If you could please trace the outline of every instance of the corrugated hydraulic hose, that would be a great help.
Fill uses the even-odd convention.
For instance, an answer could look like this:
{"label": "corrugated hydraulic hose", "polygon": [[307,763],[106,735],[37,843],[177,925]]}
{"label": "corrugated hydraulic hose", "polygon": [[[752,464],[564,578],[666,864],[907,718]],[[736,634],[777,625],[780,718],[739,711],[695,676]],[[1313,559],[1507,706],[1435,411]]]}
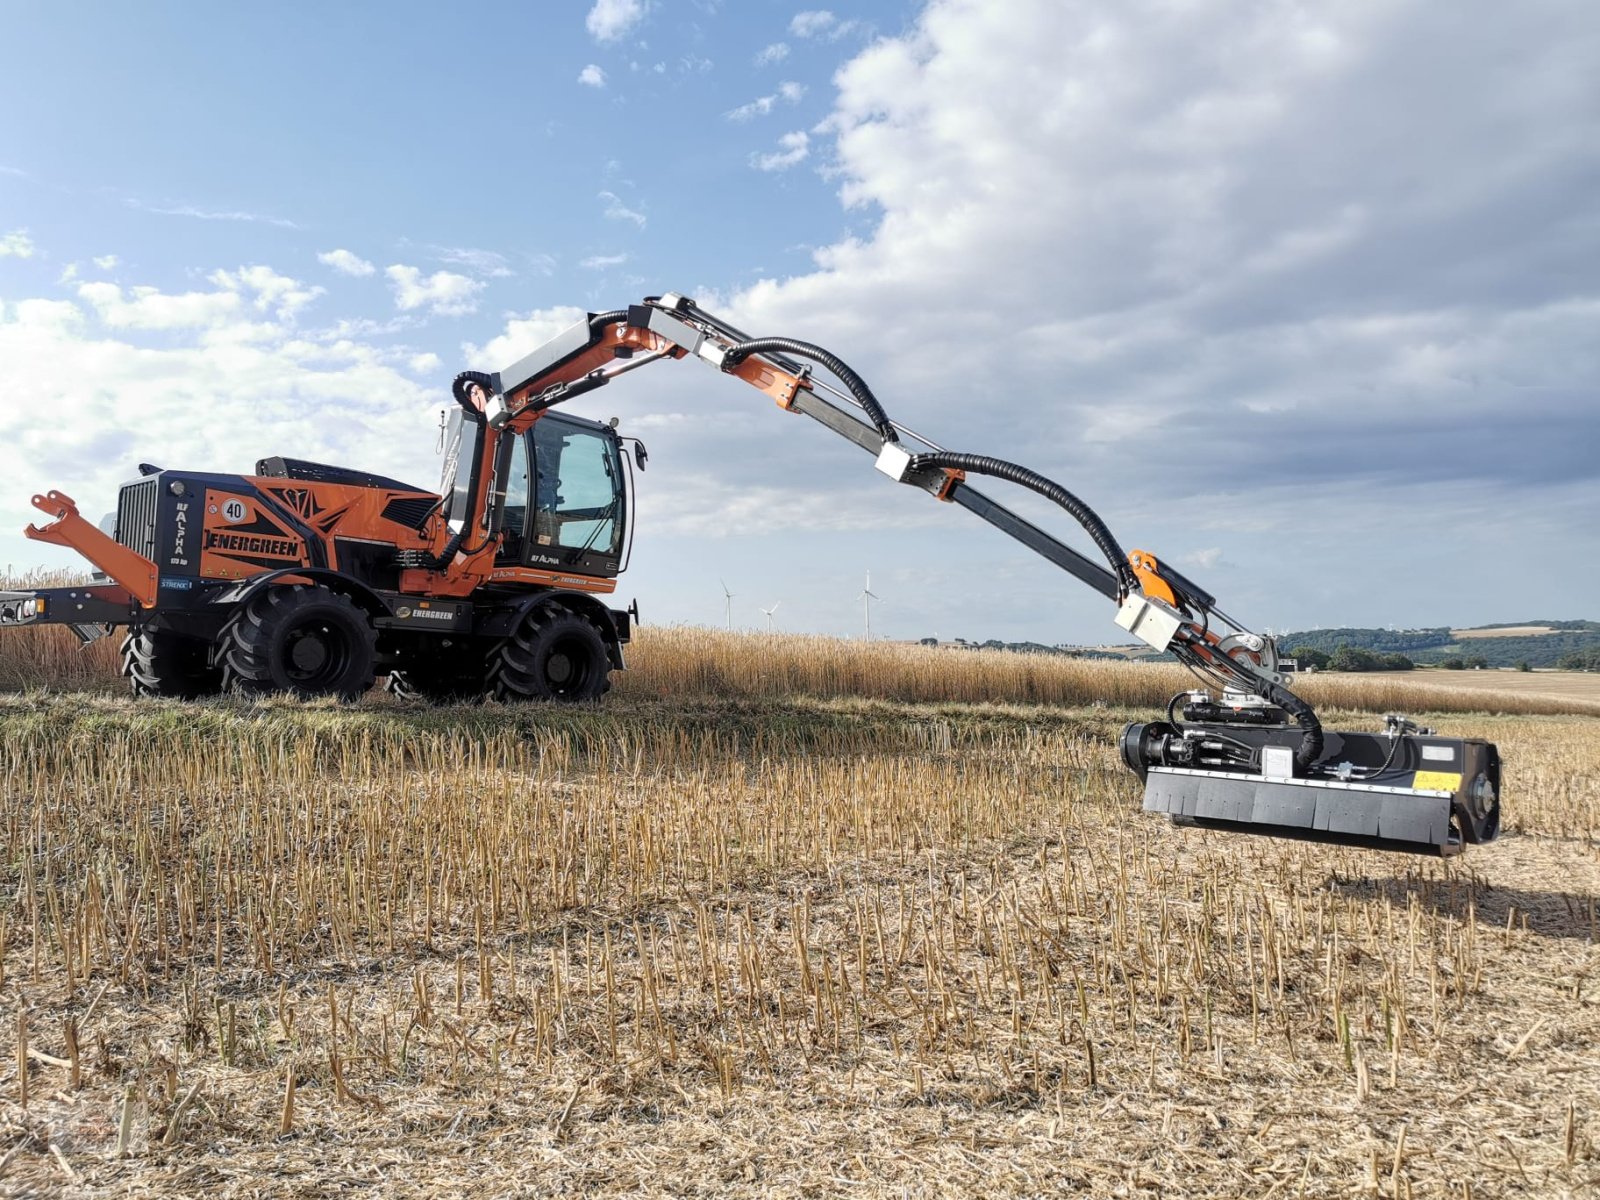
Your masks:
{"label": "corrugated hydraulic hose", "polygon": [[1309,769],[1320,757],[1325,744],[1321,725],[1311,706],[1286,688],[1274,684],[1265,689],[1265,699],[1281,708],[1295,719],[1304,732],[1295,754],[1295,765],[1303,771]]}
{"label": "corrugated hydraulic hose", "polygon": [[1075,495],[1057,483],[1025,467],[989,456],[947,451],[937,451],[913,456],[911,469],[931,468],[957,470],[998,478],[1030,489],[1059,505],[1079,522],[1107,559],[1123,588],[1128,591],[1138,591],[1137,579],[1117,540],[1097,514]]}
{"label": "corrugated hydraulic hose", "polygon": [[729,347],[724,361],[726,366],[734,366],[753,353],[779,351],[810,359],[822,365],[836,376],[859,403],[881,437],[887,442],[899,442],[899,434],[867,384],[843,360],[824,348],[799,340],[783,337],[756,338]]}
{"label": "corrugated hydraulic hose", "polygon": [[471,384],[478,384],[486,394],[493,394],[496,388],[494,375],[477,371],[462,371],[455,378],[452,384],[452,393],[459,405],[466,409],[476,411],[467,399],[467,387]]}

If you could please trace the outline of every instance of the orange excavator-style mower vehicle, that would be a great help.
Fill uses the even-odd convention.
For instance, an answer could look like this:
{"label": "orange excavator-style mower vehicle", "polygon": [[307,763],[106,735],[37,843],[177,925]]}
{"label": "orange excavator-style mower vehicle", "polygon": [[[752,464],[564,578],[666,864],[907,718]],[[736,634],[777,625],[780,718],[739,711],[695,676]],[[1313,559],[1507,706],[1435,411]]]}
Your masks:
{"label": "orange excavator-style mower vehicle", "polygon": [[[614,428],[554,410],[654,361],[695,358],[762,391],[786,412],[806,416],[873,456],[878,472],[967,510],[1106,597],[1122,629],[1191,668],[1201,686],[1173,697],[1163,720],[1129,724],[1120,742],[1123,761],[1145,783],[1144,807],[1186,825],[1440,855],[1497,836],[1501,759],[1492,743],[1440,736],[1392,713],[1378,733],[1325,731],[1311,706],[1291,690],[1272,638],[1251,632],[1221,612],[1212,595],[1144,550],[1125,552],[1096,512],[1063,486],[1025,467],[981,454],[949,451],[893,420],[862,379],[831,351],[793,338],[749,336],[676,294],[586,318],[500,373],[464,372],[455,379],[441,487],[435,492],[373,474],[285,458],[264,459],[248,477],[141,466],[141,478],[122,486],[115,515],[96,528],[58,491],[32,499],[51,520],[26,536],[79,550],[98,570],[87,586],[0,593],[0,626],[64,622],[87,641],[124,628],[123,668],[136,694],[192,698],[218,692],[359,696],[383,673],[397,692],[439,700],[479,697],[581,701],[599,698],[622,659],[637,612],[607,605],[631,548],[634,470],[645,467],[645,447]],[[1061,508],[1088,536],[1099,556],[1090,558],[980,492],[970,477],[990,477],[1031,490]]]}

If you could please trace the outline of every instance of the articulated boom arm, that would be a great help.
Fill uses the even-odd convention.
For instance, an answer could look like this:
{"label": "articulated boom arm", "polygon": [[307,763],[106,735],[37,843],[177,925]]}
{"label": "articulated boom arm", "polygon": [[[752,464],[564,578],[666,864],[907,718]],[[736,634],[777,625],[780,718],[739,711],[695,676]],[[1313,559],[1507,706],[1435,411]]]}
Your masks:
{"label": "articulated boom arm", "polygon": [[[808,416],[875,456],[878,471],[971,511],[1118,604],[1117,624],[1156,649],[1168,650],[1214,687],[1258,695],[1291,716],[1304,732],[1295,760],[1302,769],[1317,759],[1323,736],[1312,708],[1286,688],[1271,640],[1246,630],[1216,610],[1214,598],[1145,551],[1124,552],[1094,510],[1058,484],[1026,468],[982,455],[950,452],[890,419],[872,392],[848,365],[823,348],[788,338],[752,338],[678,295],[671,294],[620,310],[593,315],[499,373],[463,372],[453,385],[457,402],[486,426],[479,477],[489,479],[499,436],[526,430],[548,409],[606,384],[618,376],[654,361],[694,357],[767,393],[782,409]],[[1084,527],[1106,562],[1091,560],[983,494],[968,482],[969,475],[989,475],[1031,489],[1062,507]],[[476,579],[485,576],[497,541],[493,536],[467,554],[450,547],[445,575]],[[838,381],[839,387],[815,374],[818,366]]]}

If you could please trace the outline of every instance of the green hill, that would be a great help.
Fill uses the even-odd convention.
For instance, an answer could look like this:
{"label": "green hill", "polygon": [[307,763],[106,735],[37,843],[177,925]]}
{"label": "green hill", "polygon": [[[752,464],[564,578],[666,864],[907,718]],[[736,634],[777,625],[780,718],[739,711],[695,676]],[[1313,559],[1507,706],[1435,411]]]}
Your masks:
{"label": "green hill", "polygon": [[[1584,620],[1540,620],[1482,626],[1456,632],[1446,626],[1404,630],[1350,627],[1292,632],[1280,636],[1277,641],[1286,653],[1303,646],[1331,655],[1341,646],[1383,654],[1402,654],[1420,665],[1443,665],[1455,660],[1480,660],[1489,667],[1513,667],[1524,663],[1533,668],[1550,668],[1574,664],[1578,659],[1600,663],[1600,622]],[[1540,628],[1552,630],[1547,633],[1480,636],[1478,631]]]}

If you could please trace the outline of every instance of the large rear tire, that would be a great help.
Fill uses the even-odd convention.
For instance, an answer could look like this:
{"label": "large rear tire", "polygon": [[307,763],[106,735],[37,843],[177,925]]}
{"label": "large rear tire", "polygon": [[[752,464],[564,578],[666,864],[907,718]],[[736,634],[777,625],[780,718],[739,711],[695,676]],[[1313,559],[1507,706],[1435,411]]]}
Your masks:
{"label": "large rear tire", "polygon": [[223,671],[209,663],[210,644],[204,640],[161,628],[132,628],[121,644],[121,672],[128,681],[135,696],[191,700],[219,693],[223,687]]}
{"label": "large rear tire", "polygon": [[504,701],[548,700],[573,703],[597,700],[609,689],[610,657],[604,640],[598,629],[587,619],[562,608],[547,607],[528,614],[514,634],[501,642],[491,658],[492,695]]}
{"label": "large rear tire", "polygon": [[271,585],[251,598],[229,621],[219,637],[219,656],[227,689],[252,697],[284,692],[304,698],[334,695],[351,702],[369,690],[374,681],[376,633],[367,616],[349,597],[319,585]]}

